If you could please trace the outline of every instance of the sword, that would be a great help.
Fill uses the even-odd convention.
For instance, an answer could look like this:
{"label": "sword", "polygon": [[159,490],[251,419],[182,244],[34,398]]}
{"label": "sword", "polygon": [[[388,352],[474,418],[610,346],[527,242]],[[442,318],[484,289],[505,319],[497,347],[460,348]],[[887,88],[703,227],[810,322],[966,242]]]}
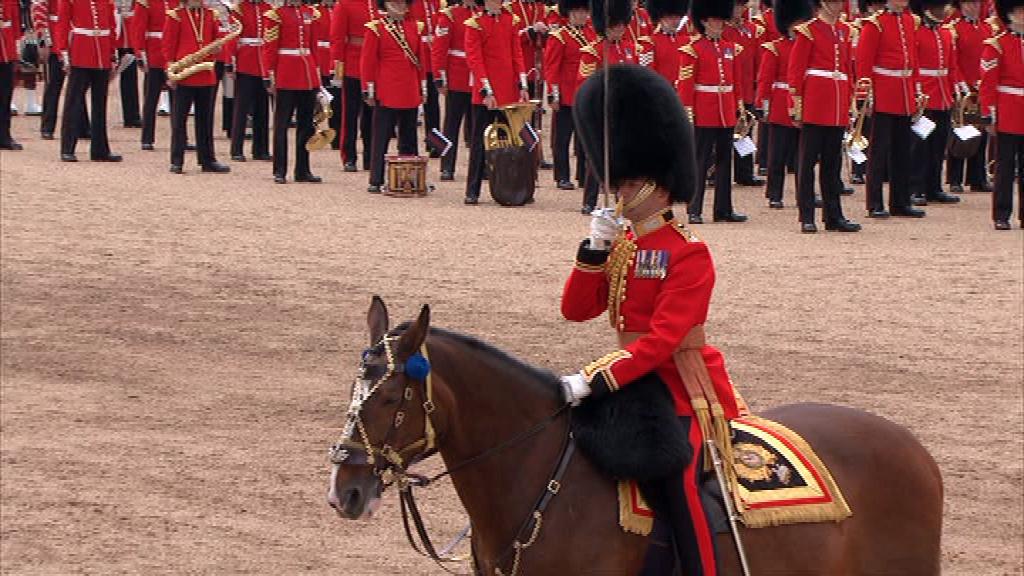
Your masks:
{"label": "sword", "polygon": [[736,521],[738,517],[730,495],[724,473],[724,466],[716,444],[713,439],[707,437],[704,441],[711,456],[712,461],[727,517],[729,522],[730,530],[734,540],[740,561],[743,576],[751,576],[750,570],[738,526]]}

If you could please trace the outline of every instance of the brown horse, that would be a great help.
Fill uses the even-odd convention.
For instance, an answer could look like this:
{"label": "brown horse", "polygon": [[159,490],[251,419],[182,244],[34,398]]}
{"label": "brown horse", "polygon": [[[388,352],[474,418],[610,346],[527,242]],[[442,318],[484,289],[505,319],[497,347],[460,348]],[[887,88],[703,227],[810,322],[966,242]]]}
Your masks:
{"label": "brown horse", "polygon": [[[429,309],[424,306],[417,320],[389,331],[385,303],[375,296],[368,315],[372,347],[364,355],[342,444],[334,449],[329,503],[343,518],[362,518],[378,499],[389,476],[436,452],[441,455],[472,525],[472,547],[478,573],[552,574],[634,575],[641,569],[648,544],[647,538],[625,532],[619,527],[616,485],[578,453],[570,462],[538,523],[527,523],[546,489],[565,446],[569,426],[557,376],[525,364],[473,338],[429,327]],[[943,490],[939,468],[924,447],[905,429],[885,419],[857,410],[833,405],[801,404],[770,409],[762,416],[781,422],[805,438],[832,472],[854,514],[840,523],[801,524],[755,529],[740,528],[752,575],[939,575]],[[740,575],[738,555],[730,535],[719,535],[716,544],[720,575]],[[422,371],[421,350],[429,358],[430,378],[417,380],[408,375]],[[515,539],[525,544],[516,567]]]}

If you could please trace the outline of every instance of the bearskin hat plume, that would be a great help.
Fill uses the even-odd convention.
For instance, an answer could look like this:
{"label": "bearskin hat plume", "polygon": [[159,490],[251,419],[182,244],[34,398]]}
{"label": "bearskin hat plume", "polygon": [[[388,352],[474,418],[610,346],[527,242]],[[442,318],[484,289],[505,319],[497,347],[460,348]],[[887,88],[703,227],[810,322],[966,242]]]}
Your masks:
{"label": "bearskin hat plume", "polygon": [[693,128],[674,88],[655,71],[634,64],[620,64],[608,67],[607,71],[600,69],[583,83],[579,89],[573,108],[575,124],[586,153],[599,177],[604,178],[604,122],[605,74],[608,74],[610,97],[608,104],[610,145],[610,177],[612,186],[630,179],[652,179],[669,192],[673,203],[689,201],[697,182]]}
{"label": "bearskin hat plume", "polygon": [[735,3],[733,0],[693,0],[690,10],[691,20],[696,29],[702,34],[704,33],[704,21],[709,18],[719,18],[725,20],[732,20]]}

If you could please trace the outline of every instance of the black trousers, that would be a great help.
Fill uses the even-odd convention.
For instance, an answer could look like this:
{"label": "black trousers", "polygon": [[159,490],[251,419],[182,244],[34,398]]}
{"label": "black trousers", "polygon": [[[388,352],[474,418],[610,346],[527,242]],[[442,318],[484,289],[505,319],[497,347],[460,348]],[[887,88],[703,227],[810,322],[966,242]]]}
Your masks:
{"label": "black trousers", "polygon": [[757,148],[756,155],[756,162],[759,167],[766,168],[769,162],[769,158],[767,148],[770,144],[770,124],[766,121],[758,121],[756,129],[757,133],[756,144]]}
{"label": "black trousers", "polygon": [[335,135],[331,143],[331,148],[335,150],[339,149],[342,108],[341,99],[341,88],[331,84],[333,76],[321,76],[322,87],[323,85],[333,97],[330,105],[332,114],[328,122],[327,126],[335,131]]}
{"label": "black trousers", "polygon": [[733,127],[694,127],[697,150],[698,180],[693,197],[688,205],[688,214],[699,217],[702,213],[707,176],[713,160],[715,167],[715,192],[713,214],[717,219],[733,214],[732,187]]}
{"label": "black trousers", "polygon": [[448,90],[445,100],[444,135],[452,142],[452,146],[448,154],[441,159],[441,171],[454,174],[457,160],[460,136],[460,127],[464,121],[468,126],[472,120],[469,115],[471,104],[471,94],[467,92]]}
{"label": "black trousers", "polygon": [[[966,159],[947,157],[946,162],[946,182],[952,185],[962,185],[981,186],[987,183],[988,177],[986,169],[986,151],[989,141],[989,133],[985,130],[981,130],[981,141],[978,150],[974,155]],[[966,168],[966,179],[965,176],[965,166]]]}
{"label": "black trousers", "polygon": [[241,73],[237,73],[235,83],[235,100],[232,112],[231,151],[231,156],[242,156],[247,118],[251,113],[253,120],[253,131],[251,149],[253,156],[264,156],[269,155],[269,102],[267,92],[263,85],[262,79],[258,76]]}
{"label": "black trousers", "polygon": [[296,178],[310,175],[309,154],[304,145],[314,133],[313,118],[317,90],[290,90],[278,89],[275,96],[273,170],[274,176],[285,176],[287,172],[288,158],[288,134],[289,121],[294,112],[296,120],[295,153],[296,159],[294,174]]}
{"label": "black trousers", "polygon": [[381,186],[384,182],[384,162],[391,139],[397,125],[398,131],[398,154],[414,156],[418,155],[417,134],[417,108],[401,109],[389,108],[379,105],[373,107],[373,132],[370,185]]}
{"label": "black trousers", "polygon": [[[40,131],[44,133],[55,133],[60,96],[65,82],[65,73],[62,65],[55,54],[51,53],[48,58],[47,67],[47,81],[44,92]],[[87,136],[89,132],[89,121],[87,109],[83,101],[80,123],[84,131],[80,137]]]}
{"label": "black trousers", "polygon": [[[742,157],[734,151],[735,156],[734,160],[735,172],[734,179],[736,183],[746,183],[754,180],[754,162],[756,153]],[[751,104],[744,104],[745,108],[752,111],[754,106]]]}
{"label": "black trousers", "polygon": [[[440,112],[439,95],[431,73],[426,74],[427,88],[427,96],[423,105],[425,129],[424,134],[430,134],[432,130],[441,128],[440,119]],[[429,143],[426,149],[430,149]]]}
{"label": "black trousers", "polygon": [[[232,127],[233,117],[234,97],[228,97],[227,91],[223,91],[221,101],[221,128],[230,138]],[[226,73],[226,63],[219,61],[215,63],[215,71],[217,80],[212,97],[214,101],[214,107],[210,109],[215,109],[215,102],[217,93],[220,88]]]}
{"label": "black trousers", "polygon": [[[787,167],[790,158],[799,147],[800,139],[800,128],[773,124],[768,131],[769,144],[767,156],[767,178],[766,197],[772,201],[782,201],[785,181],[787,173]],[[769,124],[763,124],[762,131]]]}
{"label": "black trousers", "polygon": [[[852,162],[851,171],[852,175],[857,175],[863,178],[866,176],[868,162],[863,162],[859,164]],[[871,134],[872,116],[869,115],[864,118],[862,129],[862,133],[870,142],[871,138]]]}
{"label": "black trousers", "polygon": [[992,214],[994,221],[1007,220],[1011,219],[1013,208],[1013,187],[1015,180],[1018,188],[1018,217],[1024,228],[1024,135],[998,132],[996,136],[997,152]]}
{"label": "black trousers", "polygon": [[825,126],[804,123],[800,131],[798,177],[798,204],[801,223],[815,223],[814,173],[815,165],[819,166],[818,177],[824,208],[824,220],[827,225],[844,220],[840,199],[842,191],[841,173],[842,157],[842,145],[845,128],[840,126]]}
{"label": "black trousers", "polygon": [[[139,125],[142,122],[140,114],[139,99],[137,66],[133,65],[124,69],[120,74],[119,81],[119,85],[121,97],[122,117],[124,125],[129,126]],[[126,54],[133,53],[133,49],[123,48],[117,48],[117,55],[119,59]]]}
{"label": "black trousers", "polygon": [[471,141],[468,175],[466,186],[466,198],[479,198],[485,166],[485,158],[483,142],[486,127],[501,116],[500,110],[489,110],[485,105],[472,104]]}
{"label": "black trousers", "polygon": [[[884,204],[882,191],[884,178],[887,172],[889,177],[889,210],[901,211],[910,207],[910,166],[911,156],[910,152],[911,138],[916,138],[910,129],[912,116],[874,112],[873,117],[871,144],[869,151],[866,190],[866,202],[867,210],[884,210]],[[890,165],[893,169],[887,170]]]}
{"label": "black trousers", "polygon": [[342,152],[342,159],[344,163],[355,164],[357,159],[356,150],[356,144],[357,128],[361,136],[363,147],[363,169],[368,170],[370,166],[372,139],[372,120],[373,108],[364,104],[362,97],[360,79],[345,76],[343,80],[343,95]]}
{"label": "black trousers", "polygon": [[10,131],[11,123],[11,113],[10,106],[13,94],[14,84],[14,62],[5,62],[0,64],[0,145],[9,143],[12,139]]}
{"label": "black trousers", "polygon": [[942,166],[950,133],[951,121],[950,111],[932,110],[926,110],[925,115],[937,125],[927,139],[922,140],[916,134],[912,138],[911,193],[932,199],[943,192],[942,187]]}
{"label": "black trousers", "polygon": [[142,132],[141,143],[146,144],[153,144],[155,140],[155,127],[158,105],[161,92],[166,83],[167,78],[165,69],[151,67],[145,72],[142,111]]}
{"label": "black trousers", "polygon": [[[569,146],[575,131],[571,106],[560,105],[555,114],[553,130],[555,135],[553,155],[554,163],[554,178],[556,182],[570,180],[570,163]],[[578,163],[585,160],[585,155],[578,137],[575,140],[574,148]]]}
{"label": "black trousers", "polygon": [[187,121],[190,109],[194,104],[195,110],[194,126],[198,160],[201,166],[208,166],[216,161],[212,144],[213,118],[213,92],[216,86],[185,86],[179,84],[173,89],[171,123],[171,165],[183,165],[185,148],[187,140]]}
{"label": "black trousers", "polygon": [[91,108],[92,112],[91,125],[90,157],[94,159],[110,155],[106,117],[108,86],[111,71],[107,69],[72,67],[68,76],[61,126],[61,154],[74,154],[78,137],[85,131],[81,124],[85,102],[85,95],[87,91],[91,94]]}

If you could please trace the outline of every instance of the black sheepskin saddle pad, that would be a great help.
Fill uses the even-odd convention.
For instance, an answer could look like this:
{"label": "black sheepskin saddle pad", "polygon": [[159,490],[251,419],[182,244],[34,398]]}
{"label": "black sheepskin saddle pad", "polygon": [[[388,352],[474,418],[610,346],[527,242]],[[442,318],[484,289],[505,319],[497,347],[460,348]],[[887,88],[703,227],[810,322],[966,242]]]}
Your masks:
{"label": "black sheepskin saddle pad", "polygon": [[617,480],[631,479],[640,482],[648,482],[681,472],[694,455],[688,441],[688,422],[675,414],[673,399],[665,384],[655,373],[651,373],[601,398],[584,400],[581,405],[573,409],[573,432],[579,448],[603,473]]}

